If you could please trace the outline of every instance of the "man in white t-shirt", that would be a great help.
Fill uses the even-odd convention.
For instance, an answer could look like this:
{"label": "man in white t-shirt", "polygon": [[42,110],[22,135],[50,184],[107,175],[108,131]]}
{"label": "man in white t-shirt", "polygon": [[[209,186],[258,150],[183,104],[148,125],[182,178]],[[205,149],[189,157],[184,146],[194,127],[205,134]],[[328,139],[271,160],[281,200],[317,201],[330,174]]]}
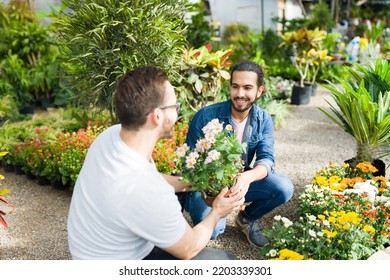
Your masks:
{"label": "man in white t-shirt", "polygon": [[160,139],[172,137],[174,126],[178,116],[179,107],[173,88],[164,72],[154,67],[142,67],[130,71],[118,80],[115,96],[116,111],[120,124],[114,125],[103,132],[96,138],[89,150],[74,189],[68,217],[68,243],[73,259],[154,259],[231,258],[232,256],[223,252],[209,248],[204,249],[209,241],[214,228],[219,219],[237,210],[244,201],[244,196],[224,197],[228,190],[224,189],[215,200],[209,215],[200,223],[192,228],[184,218],[175,192],[188,191],[190,186],[180,181],[178,177],[163,175],[158,172],[152,160],[152,153],[155,145]]}

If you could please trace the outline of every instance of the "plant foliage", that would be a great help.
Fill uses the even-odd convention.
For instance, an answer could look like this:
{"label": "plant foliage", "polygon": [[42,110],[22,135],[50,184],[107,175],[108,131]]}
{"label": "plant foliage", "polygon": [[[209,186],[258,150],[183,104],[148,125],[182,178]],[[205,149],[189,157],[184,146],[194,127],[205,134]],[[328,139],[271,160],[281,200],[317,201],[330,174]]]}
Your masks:
{"label": "plant foliage", "polygon": [[112,99],[116,80],[128,70],[138,66],[153,65],[157,66],[169,73],[174,74],[174,66],[180,60],[181,50],[185,43],[184,31],[185,27],[183,19],[187,5],[185,0],[152,0],[148,1],[134,0],[130,1],[110,0],[64,0],[63,4],[65,8],[56,24],[61,42],[61,57],[71,65],[68,74],[74,81],[75,86],[79,92],[77,99],[78,103],[86,106],[93,105],[103,109],[109,109],[113,120]]}

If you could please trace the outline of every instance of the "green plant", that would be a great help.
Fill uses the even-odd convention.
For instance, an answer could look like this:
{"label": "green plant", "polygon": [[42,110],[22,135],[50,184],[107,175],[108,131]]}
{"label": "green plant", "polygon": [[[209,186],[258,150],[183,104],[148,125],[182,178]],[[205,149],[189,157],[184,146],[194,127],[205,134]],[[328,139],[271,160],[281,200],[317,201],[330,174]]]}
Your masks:
{"label": "green plant", "polygon": [[201,108],[211,103],[214,103],[224,98],[221,94],[222,87],[224,82],[230,80],[230,73],[226,70],[228,70],[232,62],[229,58],[233,51],[230,49],[223,50],[223,49],[212,52],[212,44],[208,44],[196,49],[192,48],[184,50],[182,57],[182,60],[179,65],[179,72],[181,76],[175,83],[178,89],[179,95],[179,99],[183,101],[183,108],[186,113],[183,114],[184,118],[188,120]]}
{"label": "green plant", "polygon": [[186,42],[184,37],[185,25],[183,18],[187,8],[187,0],[155,0],[147,1],[135,0],[131,1],[109,0],[87,0],[81,2],[77,0],[65,0],[62,4],[73,12],[68,14],[65,9],[55,24],[59,37],[62,60],[73,66],[67,69],[66,77],[71,81],[78,93],[76,102],[86,107],[93,105],[101,109],[108,109],[111,113],[111,119],[115,122],[115,117],[112,99],[115,89],[115,81],[128,70],[138,66],[143,66],[152,64],[160,67],[171,75],[175,75],[175,67],[179,61],[182,50]]}
{"label": "green plant", "polygon": [[50,25],[44,25],[39,22],[35,15],[28,10],[15,4],[11,4],[4,14],[4,22],[0,26],[0,31],[2,35],[0,39],[0,54],[2,66],[0,68],[2,84],[8,84],[10,88],[6,91],[15,95],[15,100],[19,102],[21,107],[40,100],[44,97],[49,98],[55,89],[56,91],[59,87],[59,79],[58,74],[55,70],[58,63],[56,60],[58,51],[50,29]]}
{"label": "green plant", "polygon": [[305,80],[309,81],[310,73],[310,68],[313,67],[314,71],[313,76],[315,77],[318,70],[320,68],[323,61],[328,61],[332,58],[327,55],[327,50],[323,50],[321,43],[326,38],[327,32],[316,27],[314,30],[302,29],[295,31],[287,32],[281,35],[283,41],[278,47],[286,47],[290,51],[292,55],[291,57],[292,63],[298,72],[300,77],[299,86],[303,88]]}
{"label": "green plant", "polygon": [[[390,136],[390,91],[385,92],[379,84],[374,85],[371,83],[379,79],[372,67],[362,71],[367,74],[363,75],[372,82],[364,82],[365,78],[357,78],[351,75],[352,81],[348,82],[339,78],[337,80],[341,86],[334,84],[330,82],[323,86],[330,90],[335,104],[327,101],[333,114],[332,115],[323,109],[319,108],[323,113],[350,135],[355,138],[357,145],[356,159],[358,162],[363,161],[367,161],[371,162],[375,157],[382,157],[388,155],[390,152],[388,148]],[[384,64],[377,62],[376,67],[382,67]],[[390,82],[388,78],[383,82],[387,83]],[[381,150],[382,145],[386,150]],[[371,85],[367,89],[365,85]]]}
{"label": "green plant", "polygon": [[222,41],[224,46],[228,48],[234,50],[230,57],[231,61],[237,62],[243,60],[252,60],[257,56],[261,56],[260,42],[264,38],[261,34],[251,30],[246,24],[240,23],[233,23],[224,25],[224,31]]}
{"label": "green plant", "polygon": [[206,11],[205,6],[203,1],[199,1],[198,3],[192,3],[191,8],[190,6],[189,12],[192,13],[191,20],[187,24],[187,28],[185,32],[186,39],[190,47],[194,47],[196,48],[206,44],[210,42],[212,34],[212,29],[209,22],[205,18],[209,16],[209,12]]}
{"label": "green plant", "polygon": [[318,27],[323,30],[329,31],[336,25],[332,14],[327,4],[320,0],[319,2],[313,5],[308,17],[310,19],[307,23],[307,28],[312,29]]}
{"label": "green plant", "polygon": [[18,115],[17,105],[15,101],[11,95],[10,94],[6,94],[8,95],[0,96],[0,120],[6,118],[13,118]]}
{"label": "green plant", "polygon": [[363,162],[353,169],[347,165],[340,166],[332,163],[327,167],[317,172],[313,179],[312,184],[306,187],[303,193],[299,195],[298,219],[294,222],[285,217],[275,216],[273,227],[263,231],[270,241],[261,251],[269,259],[315,259],[319,260],[358,259],[365,259],[378,250],[383,249],[385,244],[390,241],[390,185],[384,177],[373,177],[374,166],[367,162]]}
{"label": "green plant", "polygon": [[185,143],[176,150],[178,170],[180,171],[184,182],[190,182],[192,186],[192,190],[201,192],[204,197],[209,196],[216,196],[220,190],[226,187],[231,187],[235,178],[243,170],[243,165],[241,157],[245,148],[245,144],[241,144],[236,140],[233,128],[229,124],[224,128],[222,123],[217,119],[212,119],[203,129],[205,137],[198,140],[194,149],[190,149]]}
{"label": "green plant", "polygon": [[293,81],[284,78],[280,76],[270,76],[266,78],[266,93],[271,95],[272,99],[282,100],[286,100],[290,98],[293,85]]}
{"label": "green plant", "polygon": [[275,129],[281,128],[285,120],[290,114],[289,108],[287,102],[283,100],[272,100],[265,105],[264,110],[268,112],[271,116],[274,116],[274,125]]}
{"label": "green plant", "polygon": [[[0,189],[0,202],[2,202],[4,203],[8,206],[13,208],[17,207],[15,205],[6,199],[5,200],[4,195],[9,193],[12,191],[9,189]],[[6,222],[3,217],[7,213],[2,210],[0,210],[0,223],[6,228],[8,228],[8,226]],[[5,155],[8,153],[6,152],[0,152],[0,159]],[[4,177],[1,173],[0,175],[0,180],[3,180],[4,178]],[[0,185],[1,187],[1,182]]]}

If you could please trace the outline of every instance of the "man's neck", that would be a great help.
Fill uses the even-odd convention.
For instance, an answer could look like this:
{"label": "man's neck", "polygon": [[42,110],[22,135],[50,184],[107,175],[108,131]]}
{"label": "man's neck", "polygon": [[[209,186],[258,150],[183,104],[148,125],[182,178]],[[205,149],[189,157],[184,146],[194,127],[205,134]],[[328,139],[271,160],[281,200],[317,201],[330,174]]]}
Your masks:
{"label": "man's neck", "polygon": [[235,111],[232,107],[231,112],[232,118],[237,122],[241,122],[245,120],[248,116],[250,112],[251,108],[243,112],[241,112]]}
{"label": "man's neck", "polygon": [[150,132],[145,130],[139,131],[127,130],[122,128],[120,134],[120,136],[123,142],[130,148],[134,151],[141,155],[143,157],[148,161],[150,161],[156,142],[155,137],[153,137],[153,133]]}

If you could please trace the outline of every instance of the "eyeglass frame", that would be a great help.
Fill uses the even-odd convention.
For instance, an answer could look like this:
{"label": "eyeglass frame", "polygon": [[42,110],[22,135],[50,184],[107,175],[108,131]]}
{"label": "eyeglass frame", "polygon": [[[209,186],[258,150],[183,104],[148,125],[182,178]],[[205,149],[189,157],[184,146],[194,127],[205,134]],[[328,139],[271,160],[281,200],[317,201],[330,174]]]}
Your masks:
{"label": "eyeglass frame", "polygon": [[181,107],[181,103],[179,102],[177,103],[172,105],[160,106],[158,108],[163,110],[166,109],[171,108],[175,108],[177,113],[180,112]]}

